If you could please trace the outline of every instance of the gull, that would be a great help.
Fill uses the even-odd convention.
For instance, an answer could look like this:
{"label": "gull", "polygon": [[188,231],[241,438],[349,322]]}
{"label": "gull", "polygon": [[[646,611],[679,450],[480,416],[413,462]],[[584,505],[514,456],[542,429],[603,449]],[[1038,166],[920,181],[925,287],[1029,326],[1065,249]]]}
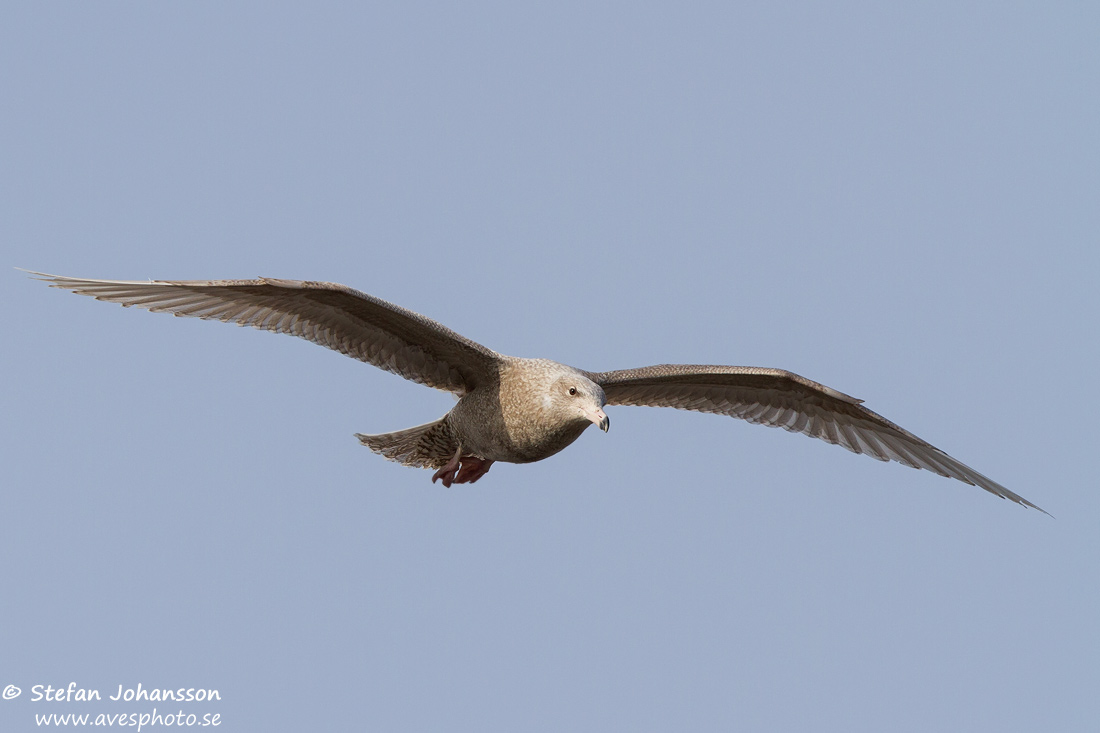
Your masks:
{"label": "gull", "polygon": [[605,372],[586,371],[546,359],[510,357],[491,350],[422,315],[337,283],[275,279],[192,281],[125,281],[84,279],[29,272],[52,286],[113,303],[294,335],[424,385],[452,393],[459,399],[447,414],[433,422],[385,434],[355,434],[361,443],[380,455],[407,466],[436,469],[431,479],[447,485],[477,482],[495,462],[530,463],[559,453],[593,424],[605,432],[610,428],[605,406],[624,405],[663,407],[724,415],[817,438],[882,461],[892,461],[952,478],[1025,506],[1046,511],[862,405],[863,401],[785,370],[756,367],[666,364]]}

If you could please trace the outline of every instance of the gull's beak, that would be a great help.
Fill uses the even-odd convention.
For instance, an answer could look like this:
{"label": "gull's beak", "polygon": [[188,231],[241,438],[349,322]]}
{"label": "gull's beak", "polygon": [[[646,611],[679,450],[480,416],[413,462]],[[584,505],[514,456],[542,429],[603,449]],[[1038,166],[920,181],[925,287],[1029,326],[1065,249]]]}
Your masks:
{"label": "gull's beak", "polygon": [[609,429],[609,419],[603,410],[597,407],[594,411],[585,410],[585,414],[588,419],[599,427],[602,431],[607,432]]}

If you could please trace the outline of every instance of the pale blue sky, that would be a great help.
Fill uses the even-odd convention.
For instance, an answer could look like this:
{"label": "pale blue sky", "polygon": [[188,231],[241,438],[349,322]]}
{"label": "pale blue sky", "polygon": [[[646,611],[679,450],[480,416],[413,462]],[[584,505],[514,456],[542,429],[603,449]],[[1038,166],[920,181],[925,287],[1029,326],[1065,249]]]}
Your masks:
{"label": "pale blue sky", "polygon": [[183,279],[267,276],[338,281],[421,312],[496,350],[602,370],[677,361],[784,367],[844,391],[1053,513],[1054,520],[960,483],[726,418],[656,409],[610,408],[611,432],[590,431],[565,453],[531,466],[497,465],[478,485],[444,488],[359,446],[352,433],[396,430],[437,418],[452,399],[297,339],[115,307],[49,289],[12,269],[4,276],[3,455],[7,477],[0,520],[0,687],[15,683],[25,694],[0,704],[0,728],[32,731],[34,712],[144,712],[140,705],[30,703],[30,685],[218,687],[224,730],[540,730],[1088,731],[1100,726],[1100,495],[1095,474],[1100,258],[1100,11],[1090,4],[652,4],[7,3],[0,33],[0,217],[5,264],[81,277]]}

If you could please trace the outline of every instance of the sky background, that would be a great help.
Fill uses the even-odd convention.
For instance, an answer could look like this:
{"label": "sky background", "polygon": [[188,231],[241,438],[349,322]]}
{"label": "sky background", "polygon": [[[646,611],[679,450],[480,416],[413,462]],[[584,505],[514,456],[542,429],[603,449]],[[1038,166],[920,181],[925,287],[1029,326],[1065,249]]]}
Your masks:
{"label": "sky background", "polygon": [[589,431],[565,452],[535,465],[497,465],[478,485],[445,488],[358,445],[353,432],[382,433],[437,419],[453,399],[298,339],[103,304],[47,288],[11,268],[3,275],[2,446],[5,478],[0,515],[0,684],[22,687],[20,698],[0,702],[0,729],[33,730],[35,712],[147,713],[155,704],[30,702],[31,685],[219,689],[220,703],[159,706],[222,715],[222,730],[559,731],[563,730],[1088,731],[1100,727],[1100,497],[1096,477],[1100,294],[1100,13],[1092,3],[667,3],[6,3],[0,34],[0,238],[4,265],[80,277],[124,279],[288,278],[338,281],[420,312],[497,351],[603,370],[672,362],[781,366],[843,391],[1051,512],[1055,520],[958,482],[727,418],[651,408],[610,408],[611,432]]}

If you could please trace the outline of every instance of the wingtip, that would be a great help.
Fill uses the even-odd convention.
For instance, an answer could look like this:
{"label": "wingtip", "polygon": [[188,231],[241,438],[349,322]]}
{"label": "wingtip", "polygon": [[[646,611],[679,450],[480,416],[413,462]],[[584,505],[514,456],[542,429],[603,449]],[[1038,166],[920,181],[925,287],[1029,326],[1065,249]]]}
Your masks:
{"label": "wingtip", "polygon": [[1057,519],[1053,515],[1037,505],[1025,500],[1022,503],[1026,506],[1034,509],[1044,514],[1052,519]]}
{"label": "wingtip", "polygon": [[16,267],[14,268],[25,273],[32,279],[38,281],[47,283],[49,287],[67,289],[71,289],[69,283],[78,281],[78,279],[31,270],[24,268]]}
{"label": "wingtip", "polygon": [[1040,512],[1055,520],[1055,517],[1041,507],[1014,493],[1004,489],[1004,493],[994,493],[1001,498],[1011,501],[1026,508],[1031,508]]}
{"label": "wingtip", "polygon": [[35,276],[35,279],[47,279],[55,277],[46,273],[35,271],[20,267],[16,266],[15,265],[14,269],[29,274],[27,275]]}

